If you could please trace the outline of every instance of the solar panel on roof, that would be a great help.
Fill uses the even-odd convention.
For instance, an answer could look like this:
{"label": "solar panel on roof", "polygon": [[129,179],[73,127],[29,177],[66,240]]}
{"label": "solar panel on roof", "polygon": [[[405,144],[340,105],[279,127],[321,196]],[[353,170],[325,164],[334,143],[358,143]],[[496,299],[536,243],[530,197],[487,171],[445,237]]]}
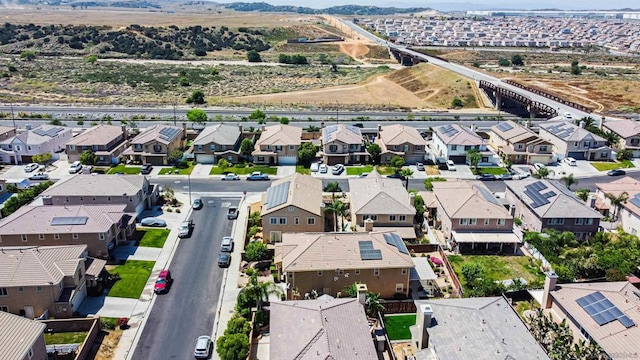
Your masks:
{"label": "solar panel on roof", "polygon": [[361,251],[364,250],[373,250],[373,242],[371,241],[359,241],[359,247]]}
{"label": "solar panel on roof", "polygon": [[403,253],[404,254],[409,254],[409,252],[404,242],[400,236],[396,233],[386,233],[382,235],[387,243],[387,244],[391,245],[397,248],[399,252]]}
{"label": "solar panel on roof", "polygon": [[88,219],[88,217],[54,217],[51,222],[51,225],[85,225]]}
{"label": "solar panel on roof", "polygon": [[505,132],[513,129],[513,127],[511,124],[504,122],[506,123],[501,123],[497,125],[497,128],[501,131]]}
{"label": "solar panel on roof", "polygon": [[361,250],[360,252],[361,260],[382,260],[382,255],[380,250],[376,249],[370,249],[366,250]]}
{"label": "solar panel on roof", "polygon": [[635,322],[625,315],[622,316],[617,319],[620,321],[625,328],[629,328],[635,326]]}
{"label": "solar panel on roof", "polygon": [[575,300],[592,318],[598,325],[602,326],[616,320],[620,321],[627,328],[635,325],[635,323],[630,319],[607,298],[601,292],[595,292]]}
{"label": "solar panel on roof", "polygon": [[271,187],[267,189],[266,199],[265,201],[267,205],[267,210],[272,208],[283,204],[287,202],[290,185],[290,181],[288,181],[281,184]]}
{"label": "solar panel on roof", "polygon": [[49,128],[45,130],[41,128],[36,128],[38,129],[33,130],[34,133],[41,136],[47,136],[52,137],[56,136],[59,132],[63,131],[64,129],[60,127],[52,127],[54,128]]}
{"label": "solar panel on roof", "polygon": [[629,199],[628,201],[634,205],[640,207],[640,194],[636,194],[633,198]]}
{"label": "solar panel on roof", "polygon": [[165,140],[170,141],[174,139],[179,133],[182,130],[178,128],[168,127],[163,127],[159,132],[160,136],[159,137]]}

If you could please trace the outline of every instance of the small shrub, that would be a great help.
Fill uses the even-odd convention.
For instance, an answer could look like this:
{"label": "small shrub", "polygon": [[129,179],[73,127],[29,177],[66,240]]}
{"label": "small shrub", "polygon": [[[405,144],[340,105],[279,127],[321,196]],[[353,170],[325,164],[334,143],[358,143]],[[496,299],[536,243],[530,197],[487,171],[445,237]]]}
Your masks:
{"label": "small shrub", "polygon": [[181,210],[180,209],[176,209],[175,212],[177,213],[181,213]]}
{"label": "small shrub", "polygon": [[167,208],[166,211],[168,212],[172,212],[174,211],[170,208]]}
{"label": "small shrub", "polygon": [[269,253],[266,245],[260,241],[255,241],[248,244],[245,249],[245,254],[247,261],[256,261],[265,260],[269,258]]}

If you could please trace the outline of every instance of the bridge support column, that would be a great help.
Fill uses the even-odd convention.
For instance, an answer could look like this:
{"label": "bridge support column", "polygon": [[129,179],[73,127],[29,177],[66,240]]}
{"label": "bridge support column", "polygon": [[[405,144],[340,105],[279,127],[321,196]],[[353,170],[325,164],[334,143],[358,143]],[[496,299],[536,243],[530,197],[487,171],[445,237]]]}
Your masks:
{"label": "bridge support column", "polygon": [[497,92],[494,93],[494,94],[496,101],[496,110],[501,111],[502,109],[502,95]]}

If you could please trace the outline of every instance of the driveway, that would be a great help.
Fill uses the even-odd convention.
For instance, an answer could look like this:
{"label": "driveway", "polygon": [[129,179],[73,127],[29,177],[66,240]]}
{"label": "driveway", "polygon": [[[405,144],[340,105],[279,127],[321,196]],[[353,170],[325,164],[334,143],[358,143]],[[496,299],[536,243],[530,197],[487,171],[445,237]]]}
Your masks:
{"label": "driveway", "polygon": [[139,299],[122,298],[114,297],[103,296],[99,297],[86,297],[78,310],[79,313],[85,316],[91,314],[107,317],[125,317],[130,318]]}
{"label": "driveway", "polygon": [[116,248],[114,256],[115,256],[116,260],[135,260],[156,261],[158,258],[163,248],[143,247],[132,245],[120,246]]}

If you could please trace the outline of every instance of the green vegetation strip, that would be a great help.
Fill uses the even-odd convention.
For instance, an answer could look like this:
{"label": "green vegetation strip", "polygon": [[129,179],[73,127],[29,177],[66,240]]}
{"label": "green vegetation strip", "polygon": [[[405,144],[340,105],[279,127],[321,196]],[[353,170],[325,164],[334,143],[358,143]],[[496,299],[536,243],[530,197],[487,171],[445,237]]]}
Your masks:
{"label": "green vegetation strip", "polygon": [[135,167],[127,166],[123,164],[119,164],[108,171],[107,174],[116,174],[120,173],[133,175],[134,174],[140,174],[141,167]]}
{"label": "green vegetation strip", "polygon": [[479,168],[478,169],[479,173],[483,174],[500,175],[507,174],[507,170],[505,168],[499,167],[481,167]]}
{"label": "green vegetation strip", "polygon": [[[363,173],[371,173],[374,167],[371,165],[367,165],[365,166],[350,166],[346,167],[347,175],[359,175]],[[387,175],[395,173],[395,169],[392,167],[377,166],[377,170],[380,174]]]}
{"label": "green vegetation strip", "polygon": [[45,333],[44,335],[46,345],[69,344],[76,344],[83,343],[88,333],[86,332],[63,332],[59,333],[51,333],[53,334]]}
{"label": "green vegetation strip", "polygon": [[296,172],[302,174],[306,175],[310,175],[311,173],[310,169],[305,167],[301,165],[297,165],[296,168]]}
{"label": "green vegetation strip", "polygon": [[109,272],[112,274],[118,273],[121,279],[116,282],[109,292],[107,296],[115,297],[132,298],[136,299],[139,298],[155,264],[155,261],[128,260],[124,265],[119,265]]}
{"label": "green vegetation strip", "polygon": [[191,163],[188,168],[178,168],[174,167],[168,168],[163,168],[159,171],[159,175],[176,174],[176,170],[177,170],[179,175],[190,175],[192,172],[194,168],[195,164]]}
{"label": "green vegetation strip", "polygon": [[416,321],[416,314],[410,315],[401,315],[385,316],[385,327],[389,337],[390,341],[399,340],[406,340],[411,338],[410,326],[415,325]]}
{"label": "green vegetation strip", "polygon": [[149,247],[162,248],[170,232],[170,229],[146,229],[145,233],[140,242],[139,246],[145,247]]}
{"label": "green vegetation strip", "polygon": [[501,256],[479,255],[451,255],[447,257],[464,288],[466,281],[462,273],[462,266],[468,263],[475,263],[480,265],[484,270],[484,276],[496,280],[506,280],[516,278],[525,278],[530,285],[534,282],[544,282],[544,276],[531,257],[523,256]]}
{"label": "green vegetation strip", "polygon": [[633,168],[635,167],[631,161],[627,160],[624,160],[620,162],[590,162],[591,165],[599,171],[607,171],[615,169],[628,168]]}
{"label": "green vegetation strip", "polygon": [[258,172],[265,173],[271,175],[277,175],[277,168],[275,167],[255,165],[255,166],[240,167],[236,166],[229,167],[225,168],[221,168],[217,166],[213,166],[210,172],[210,175],[222,175],[229,172],[234,173],[238,175],[245,175],[250,174],[253,172]]}

